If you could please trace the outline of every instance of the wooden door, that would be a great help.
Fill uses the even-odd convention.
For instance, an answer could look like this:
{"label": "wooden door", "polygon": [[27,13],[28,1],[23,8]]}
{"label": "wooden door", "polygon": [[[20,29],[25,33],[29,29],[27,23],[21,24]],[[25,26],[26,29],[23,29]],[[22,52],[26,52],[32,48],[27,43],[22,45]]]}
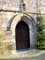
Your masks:
{"label": "wooden door", "polygon": [[30,48],[30,44],[29,37],[29,29],[27,24],[23,21],[22,21],[18,23],[16,27],[16,49],[25,49]]}

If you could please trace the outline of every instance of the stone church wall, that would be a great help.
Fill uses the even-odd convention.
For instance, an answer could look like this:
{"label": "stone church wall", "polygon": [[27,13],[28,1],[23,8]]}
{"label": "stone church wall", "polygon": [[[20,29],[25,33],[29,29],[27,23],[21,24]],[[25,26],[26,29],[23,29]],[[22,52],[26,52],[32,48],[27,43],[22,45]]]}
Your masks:
{"label": "stone church wall", "polygon": [[[15,40],[14,39],[15,39],[15,33],[14,33],[15,32],[15,27],[14,27],[16,23],[12,23],[12,25],[11,25],[11,30],[10,31],[7,31],[8,22],[11,20],[14,15],[19,15],[19,17],[16,18],[15,20],[15,17],[14,18],[13,21],[17,21],[21,19],[19,17],[21,17],[23,15],[23,13],[18,13],[18,12],[15,13],[14,12],[4,12],[4,11],[0,11],[0,32],[4,32],[4,38],[3,38],[3,41],[4,43],[3,44],[4,44],[4,46],[7,46],[7,45],[12,45],[12,47],[14,47],[15,48]],[[26,10],[28,12],[32,13],[32,14],[30,14],[31,17],[33,17],[34,20],[36,24],[37,20],[36,20],[37,14],[33,14],[33,13],[38,13],[38,8],[41,10],[41,13],[45,14],[45,1],[44,0],[38,1],[37,0],[24,0],[24,2],[26,6],[25,6]],[[19,0],[0,0],[0,10],[13,10],[13,11],[19,11],[21,9],[19,8],[20,1]],[[32,30],[35,29],[35,28],[32,27],[31,29],[31,31],[30,31],[32,35],[31,35],[31,46],[34,46],[32,44],[35,44],[35,41],[36,41],[36,35],[35,34],[36,34],[36,30]],[[40,3],[37,3],[37,2],[40,2]],[[45,17],[45,15],[43,15]],[[1,33],[3,35],[3,33]],[[40,5],[40,8],[39,8]],[[41,4],[41,5],[40,4]],[[38,6],[37,5],[38,5]],[[37,7],[38,7],[38,8]],[[20,16],[21,15],[21,16]],[[33,33],[33,34],[32,33]],[[35,36],[34,35],[35,35]],[[6,43],[5,43],[6,42]],[[3,46],[3,45],[2,46]]]}

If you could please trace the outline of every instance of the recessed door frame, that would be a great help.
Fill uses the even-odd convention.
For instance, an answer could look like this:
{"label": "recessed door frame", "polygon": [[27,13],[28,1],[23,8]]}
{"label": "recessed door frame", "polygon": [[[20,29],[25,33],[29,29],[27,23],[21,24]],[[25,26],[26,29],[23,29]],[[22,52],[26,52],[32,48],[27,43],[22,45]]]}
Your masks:
{"label": "recessed door frame", "polygon": [[[28,24],[29,28],[29,32],[30,39],[30,47],[31,49],[33,45],[31,44],[33,44],[32,37],[30,35],[33,33],[30,33],[31,31],[31,25],[33,24],[35,24],[34,21],[33,17],[28,14],[29,15],[24,14],[23,16],[23,13],[21,13],[17,14],[17,15],[13,20],[11,26],[12,35],[13,39],[12,37],[13,45],[13,46],[16,50],[16,35],[15,30],[17,25],[20,20],[21,22],[22,17],[23,19],[23,21]],[[32,21],[34,22],[31,22]],[[34,26],[35,25],[33,25],[33,26]]]}

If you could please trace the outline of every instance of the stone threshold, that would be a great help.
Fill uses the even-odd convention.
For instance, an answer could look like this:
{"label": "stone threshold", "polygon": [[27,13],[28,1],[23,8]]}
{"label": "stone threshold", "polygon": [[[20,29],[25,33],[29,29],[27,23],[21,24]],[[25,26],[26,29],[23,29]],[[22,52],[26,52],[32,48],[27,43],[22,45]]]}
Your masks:
{"label": "stone threshold", "polygon": [[40,55],[44,53],[45,53],[45,50],[39,50],[31,49],[33,50],[23,51],[18,52],[14,50],[13,50],[6,52],[5,55],[0,55],[0,59],[9,59],[20,58],[31,57],[35,57]]}

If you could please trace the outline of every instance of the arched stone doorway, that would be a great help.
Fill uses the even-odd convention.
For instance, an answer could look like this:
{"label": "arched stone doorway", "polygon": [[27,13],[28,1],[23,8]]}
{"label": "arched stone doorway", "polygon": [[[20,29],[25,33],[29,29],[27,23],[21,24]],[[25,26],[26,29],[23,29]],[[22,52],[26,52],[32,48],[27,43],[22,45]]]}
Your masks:
{"label": "arched stone doorway", "polygon": [[15,33],[16,31],[16,49],[25,49],[30,48],[30,44],[29,33],[29,28],[27,24],[23,21],[21,21],[17,24],[16,28]]}
{"label": "arched stone doorway", "polygon": [[34,48],[34,47],[36,40],[36,32],[37,30],[35,26],[35,21],[32,16],[31,17],[28,13],[28,15],[26,14],[18,13],[17,15],[13,17],[14,18],[9,21],[9,25],[7,26],[8,28],[7,29],[10,27],[9,31],[10,29],[12,33],[11,36],[12,36],[11,39],[12,45],[14,48],[15,50],[16,48],[16,26],[20,23],[18,22],[24,21],[24,23],[28,25],[29,31],[30,44],[30,48]]}

